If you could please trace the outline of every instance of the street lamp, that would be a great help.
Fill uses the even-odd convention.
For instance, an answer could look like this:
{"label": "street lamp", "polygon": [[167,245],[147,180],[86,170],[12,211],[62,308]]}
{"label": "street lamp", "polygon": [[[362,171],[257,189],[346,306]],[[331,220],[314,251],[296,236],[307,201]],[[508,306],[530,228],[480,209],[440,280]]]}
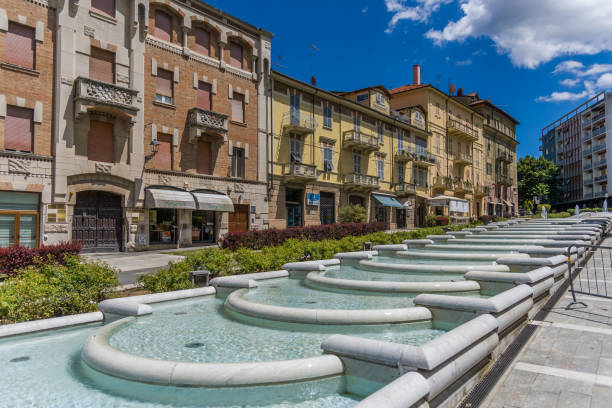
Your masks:
{"label": "street lamp", "polygon": [[159,142],[157,139],[153,139],[150,144],[151,148],[151,154],[145,156],[145,161],[147,161],[154,157],[157,152],[158,152],[160,143]]}

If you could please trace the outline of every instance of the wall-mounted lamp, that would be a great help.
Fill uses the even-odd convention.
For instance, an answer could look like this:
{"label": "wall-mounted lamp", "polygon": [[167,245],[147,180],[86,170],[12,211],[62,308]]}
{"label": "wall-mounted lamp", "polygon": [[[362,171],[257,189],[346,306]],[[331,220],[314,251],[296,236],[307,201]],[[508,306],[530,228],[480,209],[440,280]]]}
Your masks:
{"label": "wall-mounted lamp", "polygon": [[159,142],[158,140],[154,139],[153,139],[150,144],[151,148],[151,154],[145,156],[145,161],[147,161],[154,157],[157,152],[158,152],[160,143]]}

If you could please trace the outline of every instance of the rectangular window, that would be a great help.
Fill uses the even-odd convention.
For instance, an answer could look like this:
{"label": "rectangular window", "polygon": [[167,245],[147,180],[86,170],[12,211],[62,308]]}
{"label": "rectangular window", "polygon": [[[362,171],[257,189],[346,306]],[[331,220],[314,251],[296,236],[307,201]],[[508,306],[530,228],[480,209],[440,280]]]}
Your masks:
{"label": "rectangular window", "polygon": [[154,36],[162,40],[170,42],[172,41],[172,17],[168,14],[160,10],[155,10],[155,19]]}
{"label": "rectangular window", "polygon": [[114,128],[112,123],[91,120],[90,123],[87,146],[87,155],[89,160],[102,162],[113,163],[114,161]]}
{"label": "rectangular window", "polygon": [[290,161],[294,163],[301,163],[301,153],[302,149],[300,140],[292,137],[291,139],[290,137]]}
{"label": "rectangular window", "polygon": [[10,150],[17,151],[32,152],[33,142],[33,110],[14,106],[7,106],[7,113],[5,118],[4,141],[4,150]]}
{"label": "rectangular window", "polygon": [[384,178],[385,164],[384,159],[381,158],[377,160],[377,173],[378,177],[380,180],[384,180]]}
{"label": "rectangular window", "polygon": [[398,143],[398,149],[399,151],[403,150],[403,132],[400,130],[399,129],[397,133]]}
{"label": "rectangular window", "polygon": [[354,112],[353,116],[354,130],[358,132],[360,131],[360,123],[361,121],[360,114],[356,112]]}
{"label": "rectangular window", "polygon": [[232,177],[244,178],[245,172],[245,153],[244,149],[233,147],[232,166]]}
{"label": "rectangular window", "polygon": [[359,103],[370,100],[369,99],[369,95],[368,93],[365,93],[357,95],[356,100]]}
{"label": "rectangular window", "polygon": [[300,95],[295,93],[291,93],[290,96],[290,123],[293,125],[299,125],[300,123]]}
{"label": "rectangular window", "polygon": [[204,55],[209,56],[210,52],[210,32],[197,26],[194,30],[195,36],[195,42],[194,51]]}
{"label": "rectangular window", "polygon": [[241,45],[234,42],[230,42],[230,65],[236,68],[243,69],[243,48]]}
{"label": "rectangular window", "polygon": [[241,123],[245,123],[245,114],[244,109],[245,111],[244,100],[244,95],[235,92],[233,93],[232,108],[232,121]]}
{"label": "rectangular window", "polygon": [[376,93],[376,103],[380,105],[385,105],[385,99],[383,94],[381,93]]}
{"label": "rectangular window", "polygon": [[328,172],[333,171],[333,150],[331,146],[324,146],[323,151],[323,165],[324,171]]}
{"label": "rectangular window", "polygon": [[197,173],[202,174],[212,174],[211,167],[211,142],[206,142],[200,141],[197,148],[196,169]]}
{"label": "rectangular window", "polygon": [[91,0],[91,6],[95,11],[100,12],[114,18],[115,16],[115,0]]}
{"label": "rectangular window", "polygon": [[157,139],[159,144],[157,153],[155,155],[155,168],[163,170],[173,170],[173,160],[172,135],[168,134],[158,134]]}
{"label": "rectangular window", "polygon": [[361,154],[359,153],[353,153],[353,172],[356,174],[361,174]]}
{"label": "rectangular window", "polygon": [[403,183],[405,180],[405,168],[403,164],[398,164],[398,183]]}
{"label": "rectangular window", "polygon": [[31,69],[35,69],[35,53],[34,28],[12,22],[9,22],[8,29],[6,36],[5,50],[6,54],[6,62],[21,67]]}
{"label": "rectangular window", "polygon": [[115,54],[112,52],[100,49],[101,48],[91,47],[91,51],[89,61],[89,78],[92,79],[108,83],[114,83],[115,76],[114,71]]}
{"label": "rectangular window", "polygon": [[212,110],[211,89],[211,85],[208,83],[202,81],[198,81],[197,98],[197,107],[201,109],[208,110]]}
{"label": "rectangular window", "polygon": [[383,127],[382,125],[378,125],[377,128],[377,132],[380,145],[384,143],[384,136]]}
{"label": "rectangular window", "polygon": [[417,167],[413,168],[413,174],[414,184],[419,187],[427,187],[428,176],[428,172],[426,169],[416,168]]}
{"label": "rectangular window", "polygon": [[487,175],[491,175],[492,173],[492,167],[491,163],[486,163],[486,171]]}
{"label": "rectangular window", "polygon": [[332,107],[326,104],[323,109],[324,121],[324,127],[331,128],[332,126]]}
{"label": "rectangular window", "polygon": [[161,69],[158,69],[158,74],[156,80],[156,101],[168,104],[173,104],[173,73],[169,71]]}
{"label": "rectangular window", "polygon": [[415,152],[418,154],[426,154],[427,152],[427,140],[417,137],[415,137]]}

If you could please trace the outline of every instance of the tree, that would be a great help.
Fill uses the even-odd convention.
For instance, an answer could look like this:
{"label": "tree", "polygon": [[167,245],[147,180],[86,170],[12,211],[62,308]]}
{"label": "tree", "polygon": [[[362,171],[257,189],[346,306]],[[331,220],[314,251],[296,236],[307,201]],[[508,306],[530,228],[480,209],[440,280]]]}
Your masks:
{"label": "tree", "polygon": [[536,158],[528,156],[519,159],[517,166],[518,187],[519,199],[520,205],[524,208],[528,206],[527,201],[532,200],[534,196],[540,197],[545,201],[554,204],[560,202],[562,197],[562,193],[560,179],[560,169],[551,161],[547,160],[543,157]]}
{"label": "tree", "polygon": [[340,208],[338,212],[339,223],[360,222],[366,222],[366,211],[364,207],[358,204],[350,205]]}

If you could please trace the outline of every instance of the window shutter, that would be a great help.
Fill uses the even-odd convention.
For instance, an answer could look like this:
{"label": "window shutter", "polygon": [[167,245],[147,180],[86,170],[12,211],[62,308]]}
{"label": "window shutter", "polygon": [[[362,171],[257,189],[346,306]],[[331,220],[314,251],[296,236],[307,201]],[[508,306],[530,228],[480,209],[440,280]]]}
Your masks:
{"label": "window shutter", "polygon": [[115,57],[114,53],[94,47],[91,47],[91,51],[89,61],[89,77],[92,79],[98,80],[109,83],[114,83],[114,65]]}
{"label": "window shutter", "polygon": [[115,17],[115,0],[91,0],[91,4],[92,8],[105,14],[112,17]]}
{"label": "window shutter", "polygon": [[198,144],[196,164],[197,172],[201,174],[211,174],[211,142],[199,142]]}
{"label": "window shutter", "polygon": [[33,112],[32,110],[8,105],[5,120],[4,145],[4,149],[21,151],[32,152],[32,124]]}
{"label": "window shutter", "polygon": [[197,106],[202,109],[211,110],[211,85],[202,81],[198,81],[197,100]]}
{"label": "window shutter", "polygon": [[87,155],[89,160],[112,163],[114,160],[114,139],[113,124],[111,123],[96,121],[92,120],[90,123],[90,128],[88,136]]}
{"label": "window shutter", "polygon": [[155,156],[155,168],[165,170],[172,170],[172,135],[168,134],[158,134],[158,150]]}
{"label": "window shutter", "polygon": [[166,41],[171,42],[172,35],[172,20],[171,16],[164,12],[160,10],[155,10],[155,25],[154,36],[158,38]]}
{"label": "window shutter", "polygon": [[242,94],[234,93],[232,101],[232,120],[236,122],[244,123],[244,98]]}
{"label": "window shutter", "polygon": [[204,55],[209,56],[210,44],[210,33],[202,28],[196,27],[194,31],[195,35],[195,42],[194,51]]}
{"label": "window shutter", "polygon": [[35,48],[34,35],[34,29],[20,24],[9,22],[9,29],[6,35],[6,41],[5,45],[6,49],[6,61],[11,64],[30,69],[34,69]]}
{"label": "window shutter", "polygon": [[169,71],[158,69],[157,81],[156,84],[157,84],[156,93],[165,96],[172,98],[173,95],[172,90],[172,82],[173,74]]}
{"label": "window shutter", "polygon": [[236,43],[232,42],[230,44],[230,65],[234,67],[242,69],[243,67],[243,50],[242,46]]}

